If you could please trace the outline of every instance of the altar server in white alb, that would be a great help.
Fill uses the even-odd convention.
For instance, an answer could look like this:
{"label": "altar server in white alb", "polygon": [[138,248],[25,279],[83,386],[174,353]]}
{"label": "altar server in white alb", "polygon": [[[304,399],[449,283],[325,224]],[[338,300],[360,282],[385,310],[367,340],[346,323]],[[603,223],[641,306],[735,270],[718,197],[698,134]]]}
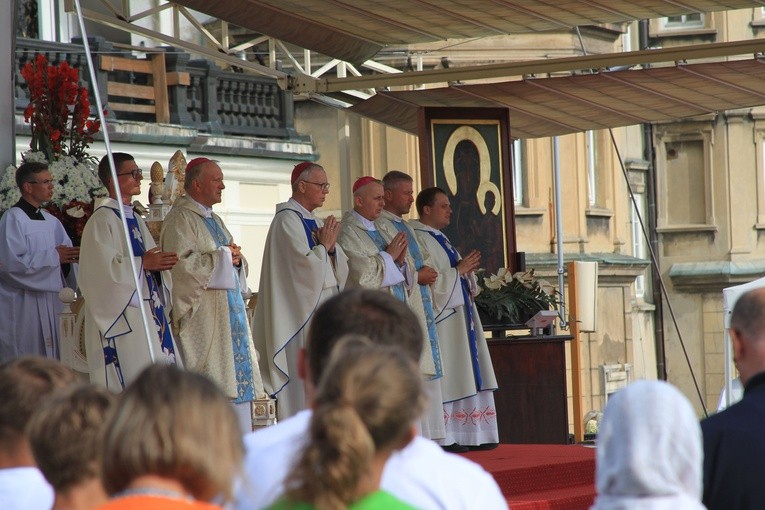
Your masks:
{"label": "altar server in white alb", "polygon": [[74,264],[78,261],[79,248],[72,247],[72,243],[60,221],[40,207],[53,196],[53,180],[46,163],[23,163],[16,172],[16,181],[21,194],[20,200],[0,217],[0,363],[24,355],[37,355],[59,358],[59,338],[58,315],[63,307],[57,293],[65,286],[76,288]]}
{"label": "altar server in white alb", "polygon": [[217,384],[234,403],[242,405],[237,410],[249,416],[252,401],[265,395],[259,369],[257,353],[252,342],[242,292],[248,290],[246,279],[247,262],[223,221],[211,208],[222,201],[222,193],[225,188],[223,172],[217,162],[204,157],[191,159],[185,168],[184,195],[176,199],[162,226],[161,244],[163,248],[178,254],[179,262],[173,269],[173,309],[171,315],[174,333],[180,346],[185,368],[205,375]]}
{"label": "altar server in white alb", "polygon": [[[323,205],[330,188],[325,170],[317,163],[303,162],[296,165],[291,174],[292,195],[288,202],[277,204],[275,216],[270,226],[264,250],[257,304],[253,324],[253,339],[264,367],[262,373],[265,390],[277,400],[277,413],[280,420],[291,416],[305,408],[305,391],[298,374],[297,366],[299,353],[304,347],[309,322],[318,305],[344,288],[348,272],[347,256],[336,242],[339,231],[339,222],[331,215],[322,220],[314,216],[314,211]],[[293,284],[284,285],[287,276]]]}
{"label": "altar server in white alb", "polygon": [[421,245],[426,248],[439,275],[433,286],[433,301],[440,344],[443,373],[441,380],[444,414],[446,422],[446,439],[441,444],[490,448],[498,444],[498,432],[493,392],[498,388],[484,333],[473,298],[477,291],[474,272],[480,265],[480,253],[474,251],[462,257],[440,230],[450,224],[452,211],[446,192],[438,188],[427,188],[418,195],[416,205],[420,220],[409,222],[416,232]]}
{"label": "altar server in white alb", "polygon": [[[142,173],[131,155],[123,153],[112,153],[121,193],[118,201],[107,155],[99,163],[99,176],[110,196],[99,201],[83,232],[79,283],[84,299],[86,351],[91,382],[105,386],[116,392],[122,391],[146,366],[153,362],[170,363],[180,362],[168,319],[171,281],[169,271],[179,261],[176,254],[161,251],[156,245],[142,218],[133,212],[132,197],[140,194]],[[140,302],[131,266],[133,261],[142,287]],[[125,239],[123,223],[119,213],[121,207],[126,217],[129,240]],[[148,322],[149,340],[142,320],[141,305]],[[134,257],[131,261],[127,242],[131,243]],[[153,346],[154,360],[151,355],[149,341]]]}

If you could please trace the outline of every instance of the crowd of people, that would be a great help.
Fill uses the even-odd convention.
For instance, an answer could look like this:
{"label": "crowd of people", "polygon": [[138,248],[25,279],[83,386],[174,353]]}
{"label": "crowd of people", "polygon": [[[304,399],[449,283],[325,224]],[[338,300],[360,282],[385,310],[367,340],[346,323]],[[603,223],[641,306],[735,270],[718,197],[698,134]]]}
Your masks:
{"label": "crowd of people", "polygon": [[[311,509],[507,508],[507,504],[494,479],[475,463],[451,453],[496,447],[499,438],[493,394],[497,383],[474,299],[480,252],[459,253],[442,231],[451,221],[450,197],[438,187],[423,189],[415,199],[411,176],[392,170],[381,180],[363,176],[353,183],[353,208],[341,218],[315,216],[330,190],[326,172],[318,163],[298,163],[291,174],[292,197],[277,207],[264,247],[258,302],[250,324],[241,294],[247,289],[248,262],[213,206],[221,201],[225,178],[217,161],[196,157],[186,166],[184,190],[164,220],[158,246],[131,201],[141,192],[142,172],[130,154],[116,153],[100,162],[99,175],[110,196],[97,204],[84,230],[80,247],[73,247],[60,223],[41,207],[51,196],[54,183],[45,164],[25,163],[16,171],[21,198],[0,220],[0,508],[57,510],[159,508]],[[765,375],[765,290],[747,292],[734,307],[731,325],[732,345],[744,390],[743,401],[699,424],[689,402],[668,383],[641,381],[616,394],[605,409],[597,457],[597,510],[627,508],[703,508],[737,508],[765,508],[765,494],[757,482],[765,461],[757,437]],[[84,298],[85,341],[91,385],[58,362],[58,291],[66,284],[78,287]],[[275,399],[280,423],[252,433],[252,402],[267,395]],[[414,203],[419,219],[404,220]]]}

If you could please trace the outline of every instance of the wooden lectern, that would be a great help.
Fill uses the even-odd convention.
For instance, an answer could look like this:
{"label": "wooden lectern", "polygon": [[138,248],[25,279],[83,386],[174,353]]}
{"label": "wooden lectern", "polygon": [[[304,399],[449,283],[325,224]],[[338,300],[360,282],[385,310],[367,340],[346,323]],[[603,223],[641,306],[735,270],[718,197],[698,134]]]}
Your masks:
{"label": "wooden lectern", "polygon": [[[573,338],[569,335],[551,335],[547,336],[519,336],[487,339],[499,389],[494,392],[500,443],[521,444],[567,444],[569,440],[567,406],[566,365],[566,342]],[[499,332],[498,327],[491,327],[495,334]]]}

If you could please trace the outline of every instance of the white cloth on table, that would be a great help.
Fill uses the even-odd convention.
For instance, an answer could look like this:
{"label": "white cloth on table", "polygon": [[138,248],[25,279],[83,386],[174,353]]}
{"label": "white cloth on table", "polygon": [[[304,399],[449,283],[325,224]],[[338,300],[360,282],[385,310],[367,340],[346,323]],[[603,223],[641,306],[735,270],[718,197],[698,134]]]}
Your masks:
{"label": "white cloth on table", "polygon": [[[59,358],[59,328],[58,315],[63,307],[57,293],[64,287],[65,281],[56,247],[60,245],[73,246],[61,222],[44,210],[40,210],[43,220],[31,219],[21,207],[13,206],[0,216],[0,363],[24,355],[37,355]],[[76,288],[73,277],[70,286]],[[71,276],[75,274],[73,264]],[[25,202],[27,207],[33,207]]]}
{"label": "white cloth on table", "polygon": [[[457,455],[447,453],[430,440],[417,436],[406,448],[393,454],[386,465],[380,487],[413,506],[423,510],[500,510],[508,508],[506,501],[493,477],[477,464]],[[308,433],[312,411],[304,410],[287,420],[245,436],[245,456],[243,478],[238,485],[235,497],[235,509],[240,510],[258,510],[266,507],[284,493],[284,482],[293,462],[299,455]]]}
{"label": "white cloth on table", "polygon": [[[317,229],[323,226],[323,222],[293,199],[276,206],[276,214],[270,226],[264,249],[257,303],[252,326],[252,337],[263,364],[262,374],[265,391],[278,399],[277,410],[279,420],[285,419],[306,407],[303,384],[297,375],[297,360],[299,351],[304,347],[310,319],[320,304],[343,289],[348,275],[348,260],[342,248],[336,244],[334,257],[329,256],[325,247],[319,243],[312,231],[314,223]],[[309,242],[309,231],[312,237]]]}
{"label": "white cloth on table", "polygon": [[591,510],[695,510],[704,508],[701,502],[702,488],[702,434],[696,413],[687,398],[673,386],[662,381],[636,381],[618,392],[609,399],[599,428],[596,471],[596,487],[598,494]]}
{"label": "white cloth on table", "polygon": [[0,509],[7,510],[50,510],[54,503],[54,491],[37,467],[17,467],[0,469]]}

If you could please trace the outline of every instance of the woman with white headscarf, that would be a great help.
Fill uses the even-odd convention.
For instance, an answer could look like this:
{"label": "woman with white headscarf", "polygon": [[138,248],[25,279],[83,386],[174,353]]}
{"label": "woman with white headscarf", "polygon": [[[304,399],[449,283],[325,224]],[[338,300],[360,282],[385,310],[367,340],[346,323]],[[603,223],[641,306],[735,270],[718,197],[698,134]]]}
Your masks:
{"label": "woman with white headscarf", "polygon": [[598,433],[596,478],[597,498],[590,510],[689,510],[705,509],[701,502],[702,488],[702,436],[698,419],[690,403],[682,393],[670,384],[660,381],[637,381],[617,393],[608,401]]}

